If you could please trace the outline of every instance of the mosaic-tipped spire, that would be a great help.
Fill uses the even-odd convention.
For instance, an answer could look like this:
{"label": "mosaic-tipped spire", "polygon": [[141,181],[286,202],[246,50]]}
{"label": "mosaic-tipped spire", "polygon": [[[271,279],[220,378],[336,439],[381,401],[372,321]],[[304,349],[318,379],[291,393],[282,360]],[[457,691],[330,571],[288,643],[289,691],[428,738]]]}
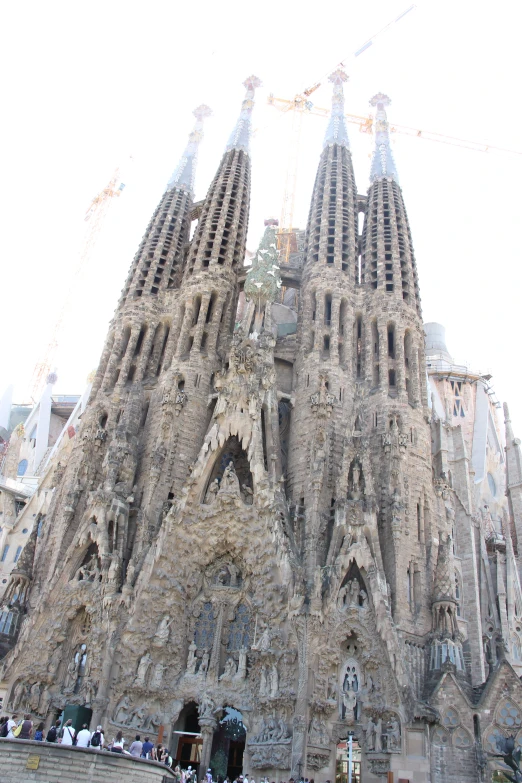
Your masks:
{"label": "mosaic-tipped spire", "polygon": [[203,137],[203,121],[213,113],[208,106],[202,104],[193,111],[196,121],[193,129],[189,136],[188,143],[176,169],[170,179],[167,186],[167,190],[171,190],[175,188],[183,189],[192,192],[194,188],[195,172],[199,145]]}
{"label": "mosaic-tipped spire", "polygon": [[253,259],[251,267],[246,276],[244,291],[248,298],[254,301],[259,305],[274,301],[281,286],[281,279],[278,258],[279,252],[277,248],[277,228],[272,221],[269,221],[262,238],[258,249]]}
{"label": "mosaic-tipped spire", "polygon": [[329,80],[333,83],[334,87],[333,91],[331,115],[326,132],[323,147],[335,144],[344,146],[349,149],[350,146],[344,110],[344,100],[343,83],[348,81],[348,77],[343,69],[339,68],[329,76]]}
{"label": "mosaic-tipped spire", "polygon": [[390,178],[398,182],[398,176],[390,144],[389,127],[385,108],[391,104],[390,98],[382,93],[377,93],[370,101],[370,105],[376,107],[375,120],[374,126],[375,130],[375,149],[373,154],[370,177],[370,181],[373,182],[377,179],[382,178]]}
{"label": "mosaic-tipped spire", "polygon": [[240,115],[228,142],[226,149],[228,151],[234,149],[240,149],[248,153],[249,151],[249,144],[251,133],[251,117],[254,104],[254,100],[255,89],[261,86],[261,82],[259,78],[255,76],[250,76],[242,83],[246,88],[246,95],[243,101]]}

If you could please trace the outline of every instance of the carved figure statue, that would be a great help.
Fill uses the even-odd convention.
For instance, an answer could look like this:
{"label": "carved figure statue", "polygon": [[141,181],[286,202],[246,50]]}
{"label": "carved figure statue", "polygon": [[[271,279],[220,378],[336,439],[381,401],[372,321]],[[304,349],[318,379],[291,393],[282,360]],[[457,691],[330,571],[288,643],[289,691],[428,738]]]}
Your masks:
{"label": "carved figure statue", "polygon": [[159,647],[163,647],[168,642],[170,627],[173,621],[167,614],[160,622],[156,631],[154,639],[154,645]]}
{"label": "carved figure statue", "polygon": [[377,752],[382,752],[382,718],[379,717],[375,725],[375,733],[374,750]]}
{"label": "carved figure statue", "polygon": [[227,679],[231,679],[235,676],[236,672],[236,665],[234,660],[232,657],[228,657],[222,674],[219,678],[219,680]]}
{"label": "carved figure statue", "polygon": [[40,687],[39,683],[36,682],[31,686],[30,690],[29,705],[32,712],[37,712],[41,694]]}
{"label": "carved figure statue", "polygon": [[219,480],[216,478],[209,484],[206,495],[205,500],[205,504],[212,504],[214,501],[218,493],[220,485],[219,484]]}
{"label": "carved figure statue", "polygon": [[38,708],[36,711],[39,716],[46,717],[51,701],[51,695],[48,689],[44,688],[42,692]]}
{"label": "carved figure statue", "polygon": [[196,644],[193,640],[189,646],[189,649],[187,661],[187,668],[186,673],[189,675],[194,675],[196,670],[197,658],[196,654],[197,650]]}
{"label": "carved figure statue", "polygon": [[363,609],[367,609],[368,605],[368,596],[367,592],[363,589],[361,589],[359,593],[359,595],[362,601],[362,607]]}
{"label": "carved figure statue", "polygon": [[114,722],[120,724],[125,724],[129,716],[128,712],[131,707],[131,703],[128,696],[124,695],[118,704],[115,710],[114,715]]}
{"label": "carved figure statue", "polygon": [[142,726],[145,716],[145,707],[139,704],[131,713],[126,722],[128,726],[137,727]]}
{"label": "carved figure statue", "polygon": [[239,661],[237,671],[233,679],[238,679],[242,680],[246,678],[247,668],[247,648],[243,646],[239,652]]}
{"label": "carved figure statue", "polygon": [[360,587],[357,578],[353,578],[349,583],[349,606],[357,606],[358,604],[359,591]]}
{"label": "carved figure statue", "polygon": [[394,716],[389,722],[387,726],[387,749],[390,751],[400,751],[400,725],[397,719]]}
{"label": "carved figure statue", "polygon": [[209,661],[209,652],[205,650],[203,654],[198,672],[198,674],[206,675],[207,671],[208,671]]}
{"label": "carved figure statue", "polygon": [[349,587],[346,585],[340,589],[337,600],[337,607],[339,611],[344,611],[346,607],[346,599],[348,592]]}
{"label": "carved figure statue", "polygon": [[152,688],[160,688],[163,684],[163,673],[164,667],[162,662],[158,662],[155,667],[153,675],[151,679],[151,683],[150,684]]}
{"label": "carved figure statue", "polygon": [[268,696],[268,669],[267,665],[263,665],[260,676],[260,688],[259,692],[260,696]]}
{"label": "carved figure statue", "polygon": [[342,698],[342,713],[341,718],[347,720],[351,722],[357,718],[356,712],[357,710],[357,698],[353,690],[349,690],[347,691],[343,691]]}
{"label": "carved figure statue", "polygon": [[265,652],[268,652],[270,649],[271,636],[269,627],[266,626],[257,643],[253,648],[253,649]]}
{"label": "carved figure statue", "polygon": [[328,681],[327,694],[327,701],[337,701],[337,684],[335,675],[331,675]]}
{"label": "carved figure statue", "polygon": [[365,729],[366,733],[366,751],[375,751],[375,735],[376,725],[370,716],[368,719]]}
{"label": "carved figure statue", "polygon": [[213,701],[210,696],[205,692],[201,697],[199,704],[199,718],[209,718],[213,717],[215,706]]}
{"label": "carved figure statue", "polygon": [[80,656],[78,650],[73,656],[67,667],[67,671],[66,676],[64,683],[64,691],[72,691],[77,681],[80,662]]}
{"label": "carved figure statue", "polygon": [[234,463],[230,461],[225,469],[221,480],[220,491],[225,491],[231,493],[240,494],[240,487],[238,478],[235,471]]}
{"label": "carved figure statue", "polygon": [[146,677],[152,659],[149,653],[150,652],[146,652],[140,660],[138,667],[137,674],[135,679],[134,684],[140,686],[144,686]]}
{"label": "carved figure statue", "polygon": [[288,727],[286,723],[283,718],[280,718],[278,723],[279,729],[277,739],[280,740],[287,740],[290,736],[290,732]]}
{"label": "carved figure statue", "polygon": [[95,553],[93,554],[87,563],[81,566],[77,571],[74,579],[92,582],[96,581],[99,576],[100,572],[98,564],[98,559]]}
{"label": "carved figure statue", "polygon": [[279,689],[279,680],[277,666],[274,662],[271,667],[270,674],[270,697],[277,697]]}

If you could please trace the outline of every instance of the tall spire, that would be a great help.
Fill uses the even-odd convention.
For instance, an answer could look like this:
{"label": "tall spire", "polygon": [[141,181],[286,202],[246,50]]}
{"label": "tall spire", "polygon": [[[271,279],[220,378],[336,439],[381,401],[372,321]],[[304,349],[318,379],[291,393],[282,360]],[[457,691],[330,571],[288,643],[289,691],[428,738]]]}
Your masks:
{"label": "tall spire", "polygon": [[370,105],[376,107],[375,122],[375,149],[373,154],[370,177],[371,182],[383,177],[390,178],[398,182],[398,176],[390,144],[389,127],[385,108],[391,104],[390,98],[382,93],[377,93],[370,101]]}
{"label": "tall spire", "polygon": [[243,84],[246,88],[246,94],[242,104],[241,112],[237,122],[227,144],[226,150],[239,149],[249,153],[249,144],[251,132],[251,117],[254,104],[254,100],[255,89],[261,86],[262,83],[258,77],[252,75],[246,79]]}
{"label": "tall spire", "polygon": [[192,131],[189,136],[188,143],[178,164],[167,185],[167,190],[171,190],[175,188],[184,189],[192,192],[194,188],[195,170],[200,143],[203,137],[203,121],[213,113],[208,106],[202,104],[193,111],[193,114],[196,118],[196,122]]}
{"label": "tall spire", "polygon": [[334,86],[332,100],[332,106],[330,118],[326,132],[323,146],[325,147],[334,144],[342,145],[349,149],[350,145],[344,112],[344,103],[343,82],[348,81],[348,77],[343,69],[339,68],[329,76],[329,80]]}

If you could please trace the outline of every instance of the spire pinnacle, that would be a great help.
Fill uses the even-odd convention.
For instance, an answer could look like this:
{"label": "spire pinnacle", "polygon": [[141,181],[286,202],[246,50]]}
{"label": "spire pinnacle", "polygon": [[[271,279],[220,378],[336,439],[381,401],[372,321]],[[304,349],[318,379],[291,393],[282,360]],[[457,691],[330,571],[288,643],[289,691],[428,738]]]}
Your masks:
{"label": "spire pinnacle", "polygon": [[375,126],[375,148],[372,159],[370,178],[371,182],[383,177],[390,178],[398,182],[398,176],[390,144],[389,127],[385,108],[391,104],[390,98],[386,95],[382,93],[377,93],[370,101],[370,105],[376,108],[374,128]]}
{"label": "spire pinnacle", "polygon": [[258,77],[252,75],[246,79],[243,83],[246,89],[246,94],[242,104],[241,112],[237,122],[227,144],[226,150],[239,149],[249,153],[249,144],[251,132],[251,117],[254,104],[254,96],[256,88],[260,87],[262,83]]}
{"label": "spire pinnacle", "polygon": [[172,175],[167,185],[167,191],[176,188],[192,191],[194,187],[195,171],[199,145],[203,137],[203,121],[213,113],[208,106],[202,104],[193,111],[193,115],[197,118],[193,129],[189,135],[188,143],[175,171]]}
{"label": "spire pinnacle", "polygon": [[332,100],[332,106],[330,118],[326,132],[323,147],[338,144],[344,146],[349,149],[349,140],[344,111],[344,100],[343,83],[348,81],[348,76],[342,68],[338,68],[329,76],[329,80],[334,86]]}

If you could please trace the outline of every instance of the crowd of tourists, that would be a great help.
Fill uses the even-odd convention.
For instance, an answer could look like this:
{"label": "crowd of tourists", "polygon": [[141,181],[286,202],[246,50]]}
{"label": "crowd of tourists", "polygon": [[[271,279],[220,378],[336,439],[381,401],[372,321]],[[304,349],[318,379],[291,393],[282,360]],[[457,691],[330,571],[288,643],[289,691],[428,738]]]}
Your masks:
{"label": "crowd of tourists", "polygon": [[121,731],[117,732],[111,741],[107,740],[102,726],[98,725],[94,731],[89,730],[88,724],[84,723],[79,731],[75,730],[70,719],[63,723],[59,720],[52,724],[48,731],[44,732],[44,722],[39,722],[36,727],[29,714],[21,715],[14,714],[10,717],[6,716],[0,717],[0,738],[32,740],[82,748],[89,748],[99,751],[103,750],[156,761],[172,767],[173,760],[168,751],[161,743],[155,744],[146,736],[142,742],[141,735],[136,735],[134,739],[130,744],[125,740]]}

